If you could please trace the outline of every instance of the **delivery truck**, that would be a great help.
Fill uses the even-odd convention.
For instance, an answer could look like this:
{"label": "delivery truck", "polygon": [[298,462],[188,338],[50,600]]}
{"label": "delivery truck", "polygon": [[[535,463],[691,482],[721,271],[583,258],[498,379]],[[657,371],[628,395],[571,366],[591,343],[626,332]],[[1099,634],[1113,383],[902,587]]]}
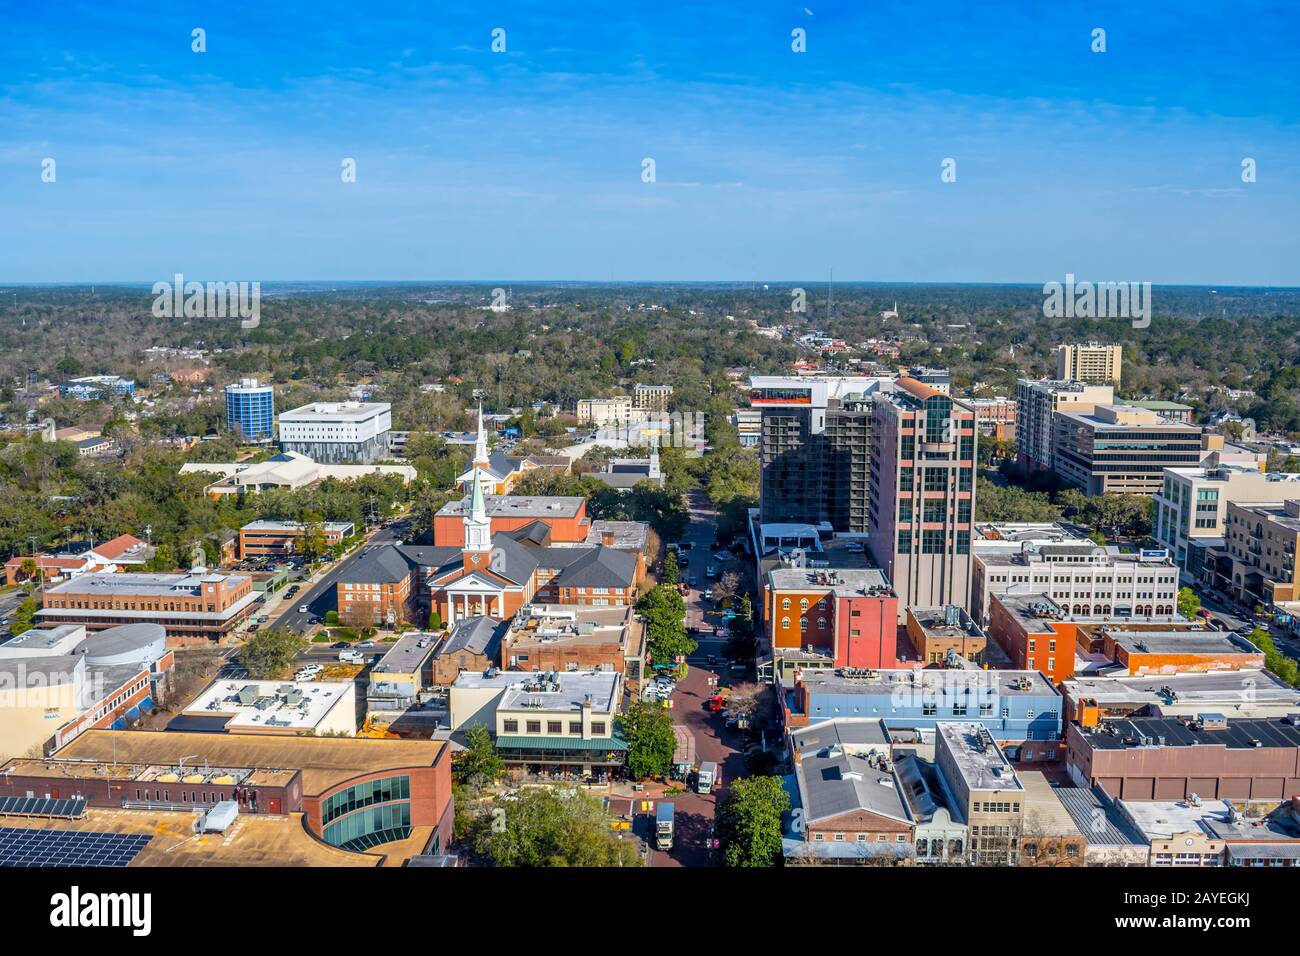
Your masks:
{"label": "delivery truck", "polygon": [[669,850],[673,847],[674,833],[674,820],[675,806],[672,802],[662,803],[657,804],[655,815],[655,827],[656,847],[660,850]]}
{"label": "delivery truck", "polygon": [[697,776],[696,787],[697,793],[704,794],[710,793],[717,779],[717,762],[709,761],[701,763]]}

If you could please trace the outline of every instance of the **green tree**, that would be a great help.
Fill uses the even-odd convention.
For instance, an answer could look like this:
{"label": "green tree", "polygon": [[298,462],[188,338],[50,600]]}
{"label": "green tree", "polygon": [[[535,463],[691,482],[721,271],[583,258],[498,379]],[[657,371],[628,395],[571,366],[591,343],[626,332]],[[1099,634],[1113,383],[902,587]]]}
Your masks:
{"label": "green tree", "polygon": [[680,570],[676,551],[669,550],[664,559],[661,574],[661,582],[666,585],[672,586],[678,583],[680,574]]}
{"label": "green tree", "polygon": [[629,746],[627,770],[636,779],[666,776],[671,768],[676,745],[672,719],[668,711],[656,703],[643,702],[632,705],[620,719],[620,726]]}
{"label": "green tree", "polygon": [[1198,595],[1189,587],[1183,587],[1178,590],[1177,601],[1177,612],[1184,617],[1191,618],[1195,617],[1201,606],[1201,601]]}
{"label": "green tree", "polygon": [[548,787],[527,789],[495,800],[490,811],[480,817],[474,829],[474,846],[477,851],[497,866],[540,867],[590,867],[641,866],[642,862],[633,842],[620,839],[611,832],[609,818],[600,802],[577,789]]}
{"label": "green tree", "polygon": [[297,544],[297,551],[309,562],[313,562],[329,552],[329,546],[322,521],[318,518],[313,518],[308,521]]}
{"label": "green tree", "polygon": [[240,650],[239,659],[252,679],[271,679],[282,675],[308,646],[307,642],[289,630],[271,629],[252,636]]}
{"label": "green tree", "polygon": [[21,601],[15,611],[10,628],[11,634],[16,636],[32,629],[35,624],[35,617],[38,610],[37,604],[34,598],[29,596]]}
{"label": "green tree", "polygon": [[768,867],[777,865],[782,858],[782,814],[791,808],[790,798],[782,787],[780,778],[773,776],[756,776],[735,781],[718,811],[718,832],[723,844],[725,864],[730,867]]}
{"label": "green tree", "polygon": [[677,656],[688,656],[699,646],[687,633],[685,625],[686,604],[683,598],[674,588],[659,584],[645,593],[638,603],[637,609],[645,621],[650,654],[654,661],[661,664],[672,663]]}
{"label": "green tree", "polygon": [[469,727],[464,736],[465,749],[457,755],[453,764],[453,774],[457,782],[479,791],[491,785],[505,773],[505,763],[497,751],[490,732],[483,724],[476,723]]}

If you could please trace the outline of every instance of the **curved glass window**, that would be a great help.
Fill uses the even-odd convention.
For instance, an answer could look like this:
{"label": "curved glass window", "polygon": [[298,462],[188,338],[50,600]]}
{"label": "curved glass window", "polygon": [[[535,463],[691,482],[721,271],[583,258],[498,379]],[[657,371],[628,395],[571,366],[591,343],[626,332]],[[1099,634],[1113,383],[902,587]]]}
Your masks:
{"label": "curved glass window", "polygon": [[346,850],[361,851],[385,843],[408,838],[411,832],[410,801],[396,803],[374,806],[355,812],[326,827],[323,836],[326,843]]}
{"label": "curved glass window", "polygon": [[356,810],[378,804],[399,800],[410,800],[410,787],[409,776],[402,775],[377,779],[364,782],[340,791],[326,798],[322,803],[322,825],[328,824],[335,819]]}

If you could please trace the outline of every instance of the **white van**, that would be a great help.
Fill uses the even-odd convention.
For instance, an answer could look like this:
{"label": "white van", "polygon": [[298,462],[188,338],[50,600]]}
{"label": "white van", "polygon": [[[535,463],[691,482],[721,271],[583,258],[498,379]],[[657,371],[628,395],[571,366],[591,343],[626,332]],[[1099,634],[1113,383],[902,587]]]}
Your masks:
{"label": "white van", "polygon": [[349,648],[339,651],[338,658],[340,662],[349,663],[355,663],[359,664],[364,663],[365,658],[361,651]]}

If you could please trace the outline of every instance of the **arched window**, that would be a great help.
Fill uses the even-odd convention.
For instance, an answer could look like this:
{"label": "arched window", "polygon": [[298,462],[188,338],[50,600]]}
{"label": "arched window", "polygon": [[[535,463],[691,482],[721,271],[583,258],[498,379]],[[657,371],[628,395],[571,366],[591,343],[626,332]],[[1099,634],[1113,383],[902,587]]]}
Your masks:
{"label": "arched window", "polygon": [[809,604],[808,598],[804,598],[800,600],[800,609],[805,612],[808,608]]}
{"label": "arched window", "polygon": [[788,597],[783,599],[782,604],[782,610],[789,610],[791,606],[791,602]]}
{"label": "arched window", "polygon": [[819,617],[817,624],[819,630],[824,630],[826,626],[826,617]]}
{"label": "arched window", "polygon": [[781,626],[783,630],[788,630],[790,627],[790,618],[787,616],[781,618]]}

